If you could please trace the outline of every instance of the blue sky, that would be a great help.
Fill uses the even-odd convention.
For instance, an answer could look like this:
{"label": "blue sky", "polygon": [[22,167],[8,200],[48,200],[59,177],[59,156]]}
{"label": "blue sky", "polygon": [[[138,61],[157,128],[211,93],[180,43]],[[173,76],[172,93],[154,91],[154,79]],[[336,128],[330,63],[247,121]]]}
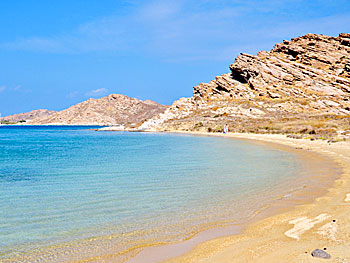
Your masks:
{"label": "blue sky", "polygon": [[0,5],[0,109],[2,116],[41,108],[61,110],[91,97],[97,98],[112,93],[119,93],[144,100],[151,99],[164,104],[171,104],[175,99],[192,95],[192,87],[200,83],[209,81],[217,75],[228,72],[228,67],[240,52],[253,53],[258,51],[271,49],[276,42],[309,33],[320,33],[335,36],[342,32],[350,32],[350,0],[230,0],[180,0],[176,1],[98,0],[52,0],[1,0]]}

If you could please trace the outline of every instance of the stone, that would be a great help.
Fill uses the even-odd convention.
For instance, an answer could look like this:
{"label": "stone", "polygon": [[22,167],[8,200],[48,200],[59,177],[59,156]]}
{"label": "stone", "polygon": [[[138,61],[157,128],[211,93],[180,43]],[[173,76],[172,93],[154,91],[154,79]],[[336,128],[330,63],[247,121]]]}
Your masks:
{"label": "stone", "polygon": [[312,251],[311,255],[314,257],[318,258],[329,259],[331,258],[331,255],[325,251],[320,249],[314,249],[316,250]]}
{"label": "stone", "polygon": [[[207,83],[201,83],[193,88],[193,97],[177,100],[163,113],[155,116],[142,124],[142,129],[160,130],[195,129],[195,124],[204,120],[207,126],[213,128],[228,123],[232,131],[258,132],[297,133],[298,120],[306,125],[310,119],[311,129],[320,135],[329,134],[328,138],[337,131],[333,127],[348,125],[345,117],[349,115],[350,103],[350,48],[345,42],[350,40],[348,33],[343,33],[336,37],[314,34],[309,34],[276,44],[272,50],[259,52],[255,55],[241,53],[229,67],[230,72],[219,76]],[[334,121],[332,126],[330,121],[323,125],[318,125],[325,117]],[[248,109],[257,109],[252,112]],[[224,113],[219,113],[221,108]]]}

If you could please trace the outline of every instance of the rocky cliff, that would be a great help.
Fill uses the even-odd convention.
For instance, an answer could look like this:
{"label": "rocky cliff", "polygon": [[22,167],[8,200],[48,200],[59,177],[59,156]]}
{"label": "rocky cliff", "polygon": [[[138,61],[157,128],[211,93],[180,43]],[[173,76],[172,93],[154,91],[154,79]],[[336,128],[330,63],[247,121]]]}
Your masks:
{"label": "rocky cliff", "polygon": [[50,124],[73,125],[122,125],[127,126],[139,125],[146,120],[165,111],[168,106],[161,105],[153,101],[148,100],[144,101],[118,94],[111,94],[111,95],[98,99],[90,99],[73,106],[65,110],[56,113],[47,117],[42,118],[40,117],[29,122],[29,124]]}
{"label": "rocky cliff", "polygon": [[46,109],[41,109],[37,110],[34,110],[26,113],[22,113],[11,115],[1,118],[2,121],[16,122],[23,121],[29,121],[38,118],[47,118],[57,112],[55,111],[50,111]]}
{"label": "rocky cliff", "polygon": [[231,130],[238,132],[265,132],[288,133],[331,134],[350,129],[350,34],[341,34],[336,37],[312,34],[307,35],[279,43],[270,51],[261,51],[257,55],[241,54],[236,58],[233,64],[229,66],[230,72],[217,77],[208,83],[202,83],[194,87],[193,97],[178,100],[162,114],[154,117],[141,125],[140,129],[161,130],[191,130],[220,131],[225,123],[229,124]]}

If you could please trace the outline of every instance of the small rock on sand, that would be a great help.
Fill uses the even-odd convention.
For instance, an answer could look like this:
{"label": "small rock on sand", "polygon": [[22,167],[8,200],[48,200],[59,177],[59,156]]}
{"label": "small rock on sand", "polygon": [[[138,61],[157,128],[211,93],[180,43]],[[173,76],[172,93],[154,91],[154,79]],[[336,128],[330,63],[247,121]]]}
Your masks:
{"label": "small rock on sand", "polygon": [[350,192],[348,195],[347,193],[344,201],[346,202],[350,202]]}
{"label": "small rock on sand", "polygon": [[310,254],[314,257],[318,258],[329,259],[331,258],[330,254],[329,254],[323,250],[319,249],[316,249]]}

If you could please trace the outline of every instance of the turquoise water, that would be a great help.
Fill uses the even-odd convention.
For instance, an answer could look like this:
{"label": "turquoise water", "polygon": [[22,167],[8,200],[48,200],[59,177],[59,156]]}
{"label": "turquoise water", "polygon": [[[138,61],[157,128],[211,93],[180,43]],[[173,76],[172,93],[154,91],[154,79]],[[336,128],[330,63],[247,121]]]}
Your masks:
{"label": "turquoise water", "polygon": [[[32,262],[33,258],[40,262],[62,262],[74,259],[80,260],[107,253],[119,253],[131,248],[161,242],[179,241],[213,223],[240,222],[252,216],[263,204],[272,200],[280,194],[281,185],[290,184],[301,170],[301,164],[294,154],[268,147],[226,138],[167,134],[108,132],[97,132],[86,127],[0,127],[0,262]],[[118,258],[121,262],[126,254]]]}

